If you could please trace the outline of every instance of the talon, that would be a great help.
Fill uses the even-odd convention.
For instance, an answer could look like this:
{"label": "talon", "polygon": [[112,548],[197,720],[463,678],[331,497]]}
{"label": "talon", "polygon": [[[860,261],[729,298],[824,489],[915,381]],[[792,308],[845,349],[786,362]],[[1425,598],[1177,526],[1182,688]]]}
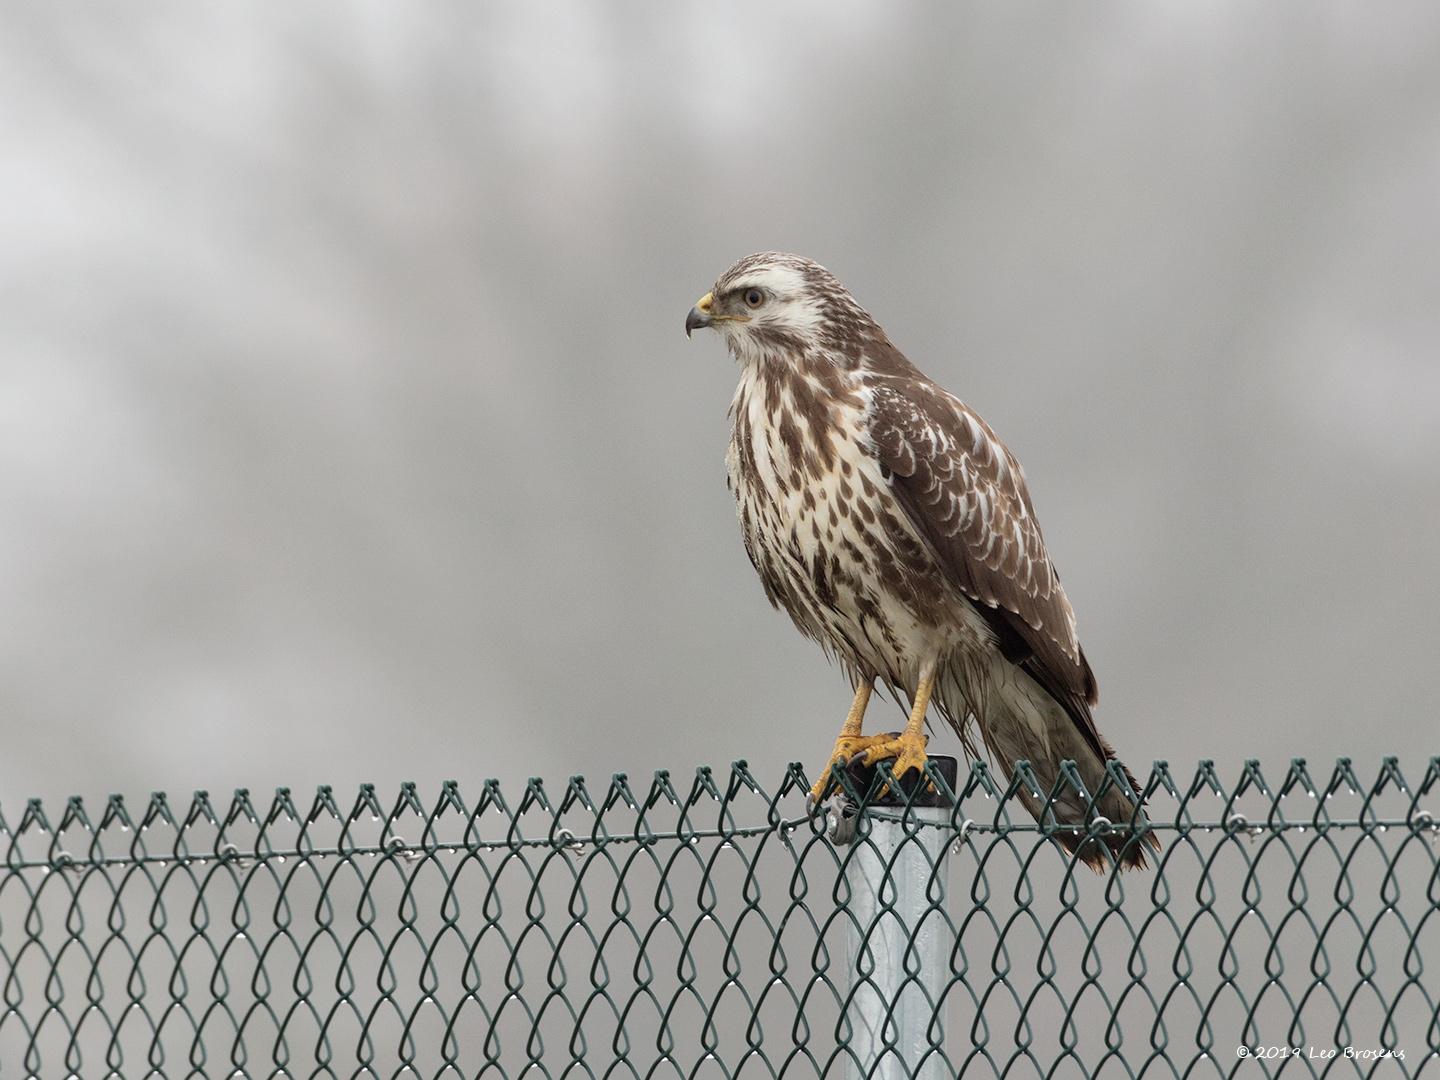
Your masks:
{"label": "talon", "polygon": [[[899,735],[886,737],[865,751],[864,764],[871,765],[892,758],[892,779],[897,781],[912,770],[923,771],[928,759],[926,752],[928,738],[925,734],[905,732]],[[883,795],[890,788],[888,784],[879,793]],[[933,790],[933,782],[928,787]]]}
{"label": "talon", "polygon": [[[870,696],[873,679],[859,684],[848,716],[831,756],[810,793],[811,804],[818,803],[837,767],[842,767],[858,751],[862,752],[862,761],[866,766],[893,757],[892,779],[897,779],[913,769],[924,769],[927,758],[925,750],[929,738],[922,733],[935,679],[934,664],[927,664],[923,670],[913,699],[909,719],[903,732],[872,736],[860,735],[865,708]],[[887,783],[881,790],[882,795],[890,788]],[[932,781],[927,787],[935,790]]]}
{"label": "talon", "polygon": [[857,751],[864,750],[878,741],[882,741],[883,737],[866,737],[861,734],[864,713],[872,692],[873,679],[859,682],[849,713],[830,757],[810,792],[810,801],[812,805],[819,803],[831,778],[837,768],[844,768]]}
{"label": "talon", "polygon": [[819,804],[832,776],[844,770],[857,753],[868,752],[870,747],[892,740],[893,735],[853,736],[842,736],[837,739],[832,754],[820,773],[819,778],[811,789],[809,797],[812,804]]}

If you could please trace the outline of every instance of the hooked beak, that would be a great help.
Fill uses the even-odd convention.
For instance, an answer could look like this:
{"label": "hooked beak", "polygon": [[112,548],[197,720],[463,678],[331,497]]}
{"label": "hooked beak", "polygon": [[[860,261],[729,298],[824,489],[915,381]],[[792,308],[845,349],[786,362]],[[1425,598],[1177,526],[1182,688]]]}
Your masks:
{"label": "hooked beak", "polygon": [[685,323],[685,330],[688,338],[692,335],[694,329],[708,327],[714,322],[710,313],[713,303],[713,293],[707,292],[692,308],[688,314]]}

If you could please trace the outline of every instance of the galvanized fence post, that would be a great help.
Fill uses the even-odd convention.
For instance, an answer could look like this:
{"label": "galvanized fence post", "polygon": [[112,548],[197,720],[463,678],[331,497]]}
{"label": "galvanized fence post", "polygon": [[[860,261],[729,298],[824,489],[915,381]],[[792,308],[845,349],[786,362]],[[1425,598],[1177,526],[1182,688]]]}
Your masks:
{"label": "galvanized fence post", "polygon": [[[951,981],[950,964],[955,941],[952,921],[945,917],[948,897],[947,860],[954,837],[947,827],[952,809],[936,792],[916,794],[907,807],[907,795],[892,792],[841,818],[834,835],[837,844],[851,844],[843,857],[848,914],[847,958],[850,986],[846,1015],[850,1032],[847,1080],[937,1080],[954,1075],[944,1045],[944,994]],[[957,765],[955,758],[930,758],[932,764],[954,790]]]}

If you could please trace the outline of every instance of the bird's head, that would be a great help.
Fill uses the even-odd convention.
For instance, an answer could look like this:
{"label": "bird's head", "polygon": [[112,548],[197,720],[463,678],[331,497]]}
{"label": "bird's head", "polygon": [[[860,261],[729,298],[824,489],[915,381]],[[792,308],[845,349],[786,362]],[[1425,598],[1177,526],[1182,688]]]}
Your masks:
{"label": "bird's head", "polygon": [[721,333],[734,357],[744,362],[820,349],[849,355],[880,330],[831,273],[810,259],[782,252],[763,252],[745,257],[725,271],[690,311],[685,322],[687,337],[696,329],[709,327]]}

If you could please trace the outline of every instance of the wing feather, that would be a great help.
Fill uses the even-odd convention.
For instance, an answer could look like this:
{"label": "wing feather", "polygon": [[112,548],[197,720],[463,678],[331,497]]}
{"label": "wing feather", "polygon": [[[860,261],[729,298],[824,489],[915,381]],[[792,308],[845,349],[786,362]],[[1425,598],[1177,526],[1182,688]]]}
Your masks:
{"label": "wing feather", "polygon": [[875,453],[889,474],[892,489],[917,531],[930,545],[952,581],[990,623],[1007,658],[1025,668],[1070,714],[1103,762],[1109,755],[1089,712],[1098,697],[1095,679],[1078,641],[1074,615],[1046,549],[1020,465],[987,424],[965,404],[917,372],[872,377],[868,422]]}

